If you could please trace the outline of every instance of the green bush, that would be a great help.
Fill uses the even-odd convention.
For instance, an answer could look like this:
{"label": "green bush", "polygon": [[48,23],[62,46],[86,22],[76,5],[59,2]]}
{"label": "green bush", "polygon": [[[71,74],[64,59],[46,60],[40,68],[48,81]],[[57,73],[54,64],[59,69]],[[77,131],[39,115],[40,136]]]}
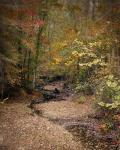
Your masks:
{"label": "green bush", "polygon": [[80,96],[78,100],[78,103],[82,104],[85,103],[86,99],[84,96]]}
{"label": "green bush", "polygon": [[92,95],[93,93],[93,89],[91,84],[87,82],[81,82],[77,84],[75,89],[77,93],[78,92],[83,93],[83,94],[88,95]]}
{"label": "green bush", "polygon": [[98,102],[98,105],[102,108],[109,110],[120,109],[120,80],[119,80],[112,75],[108,75],[110,76],[105,77],[98,88],[96,92],[96,98]]}

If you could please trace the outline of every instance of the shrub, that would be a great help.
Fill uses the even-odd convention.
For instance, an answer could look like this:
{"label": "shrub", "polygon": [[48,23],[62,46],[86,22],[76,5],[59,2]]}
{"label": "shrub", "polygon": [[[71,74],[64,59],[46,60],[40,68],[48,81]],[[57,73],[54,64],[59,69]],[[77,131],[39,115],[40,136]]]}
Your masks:
{"label": "shrub", "polygon": [[79,104],[81,104],[85,103],[86,99],[84,96],[80,96],[80,97],[78,101]]}
{"label": "shrub", "polygon": [[119,80],[112,75],[108,75],[110,76],[105,77],[98,88],[96,92],[96,98],[98,102],[98,104],[100,107],[101,108],[109,110],[116,110],[120,109],[120,80]]}
{"label": "shrub", "polygon": [[91,85],[92,84],[90,84],[87,82],[81,82],[77,84],[75,90],[77,91],[75,92],[80,92],[86,95],[92,95],[93,93],[93,89]]}

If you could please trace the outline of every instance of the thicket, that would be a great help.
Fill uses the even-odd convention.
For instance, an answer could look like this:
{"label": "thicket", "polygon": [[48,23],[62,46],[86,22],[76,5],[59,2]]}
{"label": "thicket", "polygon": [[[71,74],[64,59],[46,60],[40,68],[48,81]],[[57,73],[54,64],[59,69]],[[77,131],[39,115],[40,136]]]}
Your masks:
{"label": "thicket", "polygon": [[[71,83],[77,92],[80,92],[86,94],[93,94],[97,95],[97,99],[99,106],[108,109],[115,106],[119,107],[119,98],[120,100],[119,91],[119,83],[117,77],[119,78],[118,72],[114,70],[114,66],[110,66],[109,57],[112,59],[112,55],[113,51],[119,50],[119,36],[120,32],[119,27],[119,19],[120,11],[118,6],[119,2],[118,0],[114,0],[107,1],[97,0],[96,2],[89,0],[84,1],[82,0],[78,2],[68,1],[42,1],[22,0],[19,2],[7,4],[0,2],[1,13],[0,17],[1,21],[0,26],[0,74],[0,81],[1,95],[3,98],[3,94],[7,87],[15,87],[27,89],[34,89],[37,83],[40,84],[40,77],[45,75],[52,76],[65,76],[68,84]],[[111,75],[113,78],[109,82]],[[106,98],[105,101],[102,97]],[[86,5],[86,1],[89,3]]]}
{"label": "thicket", "polygon": [[[89,12],[91,15],[86,17],[86,22],[82,20],[82,30],[81,27],[76,20],[78,9],[73,11],[72,12],[74,15],[74,27],[67,29],[64,25],[65,31],[63,38],[52,42],[51,46],[53,50],[45,54],[50,57],[50,58],[46,65],[50,67],[53,73],[61,74],[67,77],[68,83],[72,84],[77,92],[80,92],[86,94],[93,94],[98,96],[95,97],[98,105],[103,109],[109,110],[112,109],[116,109],[116,110],[120,109],[120,95],[119,90],[120,92],[119,85],[119,69],[120,64],[111,63],[111,61],[114,61],[113,57],[117,56],[119,60],[119,34],[120,32],[118,24],[119,24],[119,16],[120,12],[118,7],[119,1],[111,1],[107,2],[99,1],[94,6],[94,11]],[[71,13],[71,7],[67,8]],[[103,15],[105,12],[109,12],[105,16]],[[50,55],[54,56],[51,58]],[[85,31],[84,29],[85,26]]]}

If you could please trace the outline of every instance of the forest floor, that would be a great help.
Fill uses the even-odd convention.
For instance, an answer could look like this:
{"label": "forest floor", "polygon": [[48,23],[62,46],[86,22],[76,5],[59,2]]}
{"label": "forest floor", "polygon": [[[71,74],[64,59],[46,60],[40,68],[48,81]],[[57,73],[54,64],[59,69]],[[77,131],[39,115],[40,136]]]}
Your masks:
{"label": "forest floor", "polygon": [[[28,106],[32,98],[39,97],[40,97],[39,93],[36,97],[36,94],[22,98],[20,98],[17,100],[11,101],[4,104],[0,104],[0,150],[88,150],[88,148],[84,147],[82,141],[75,139],[73,133],[69,131],[69,127],[73,127],[74,125],[78,125],[83,119],[87,119],[89,114],[89,116],[94,113],[93,104],[93,97],[88,96],[87,95],[86,100],[83,104],[78,103],[78,96],[77,96],[71,92],[71,93],[67,94],[63,92],[63,96],[61,99],[38,104],[34,105],[34,109],[32,111]],[[62,87],[62,83],[56,82],[58,83],[51,84],[44,87],[44,88],[48,90],[53,89],[57,87],[60,90],[64,90],[60,87]],[[38,110],[39,114],[34,113],[34,110]],[[110,149],[105,149],[108,150]]]}

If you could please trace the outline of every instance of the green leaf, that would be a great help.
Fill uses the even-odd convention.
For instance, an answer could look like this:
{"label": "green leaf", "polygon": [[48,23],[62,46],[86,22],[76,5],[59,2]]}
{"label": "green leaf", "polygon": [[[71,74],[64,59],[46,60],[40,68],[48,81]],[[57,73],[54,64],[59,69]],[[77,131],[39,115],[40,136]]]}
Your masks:
{"label": "green leaf", "polygon": [[99,102],[98,105],[104,107],[105,107],[105,103],[103,102]]}

